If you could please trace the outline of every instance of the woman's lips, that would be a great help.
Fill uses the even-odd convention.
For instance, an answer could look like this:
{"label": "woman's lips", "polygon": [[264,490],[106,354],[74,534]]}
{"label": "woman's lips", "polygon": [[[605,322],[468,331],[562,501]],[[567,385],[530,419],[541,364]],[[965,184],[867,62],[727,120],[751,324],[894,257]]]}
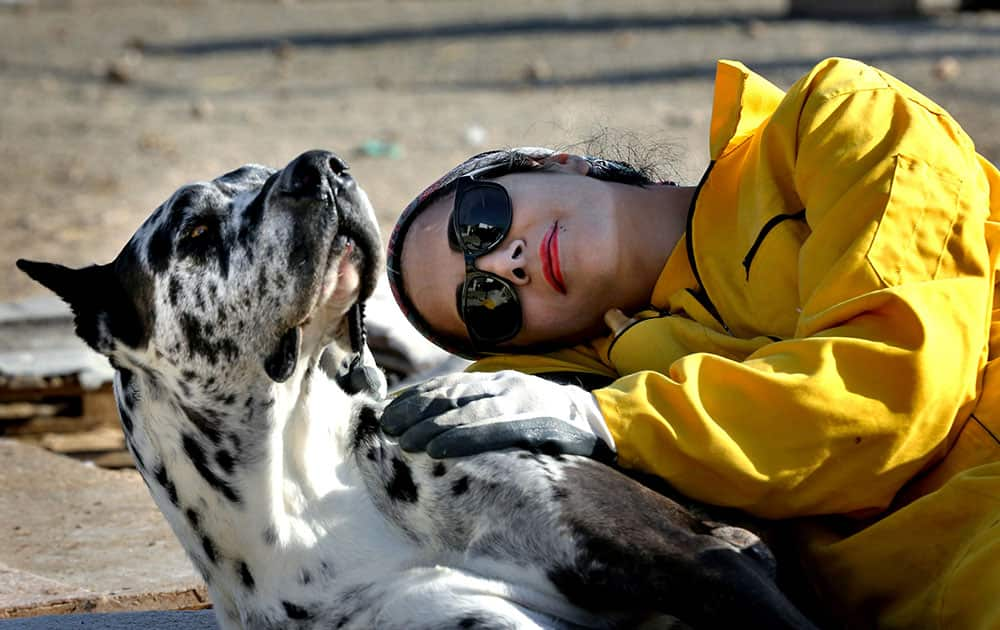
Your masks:
{"label": "woman's lips", "polygon": [[542,239],[539,250],[540,259],[542,263],[542,272],[547,282],[558,292],[562,294],[566,294],[566,289],[564,280],[561,271],[558,250],[558,222],[556,221],[545,234]]}

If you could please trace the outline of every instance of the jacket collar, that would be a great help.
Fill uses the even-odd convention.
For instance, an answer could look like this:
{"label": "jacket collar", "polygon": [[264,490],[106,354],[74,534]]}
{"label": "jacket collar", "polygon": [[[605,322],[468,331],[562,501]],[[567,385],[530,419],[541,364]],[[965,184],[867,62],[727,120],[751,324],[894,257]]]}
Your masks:
{"label": "jacket collar", "polygon": [[740,144],[754,132],[773,112],[784,96],[784,92],[762,77],[751,71],[739,61],[720,60],[717,64],[710,132],[710,159],[716,160]]}

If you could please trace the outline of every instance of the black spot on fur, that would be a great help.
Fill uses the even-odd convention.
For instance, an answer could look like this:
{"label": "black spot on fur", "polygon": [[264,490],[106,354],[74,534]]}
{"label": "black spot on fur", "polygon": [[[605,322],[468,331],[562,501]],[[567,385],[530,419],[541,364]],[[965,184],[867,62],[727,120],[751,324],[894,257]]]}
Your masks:
{"label": "black spot on fur", "polygon": [[216,453],[215,458],[217,463],[227,474],[231,474],[234,470],[235,462],[233,457],[227,450],[221,450]]}
{"label": "black spot on fur", "polygon": [[205,409],[201,410],[181,404],[181,408],[191,423],[215,445],[220,444],[222,437],[220,430],[221,421],[215,415],[211,410]]}
{"label": "black spot on fur", "polygon": [[480,619],[473,617],[465,617],[459,621],[458,626],[460,628],[477,628],[480,624]]}
{"label": "black spot on fur", "polygon": [[392,476],[386,487],[389,497],[397,501],[412,503],[417,501],[418,497],[418,489],[413,480],[411,472],[407,464],[401,459],[397,457],[392,460],[393,467]]}
{"label": "black spot on fur", "polygon": [[300,572],[299,579],[300,583],[304,585],[309,585],[312,581],[312,576],[310,572],[306,569],[302,569]]}
{"label": "black spot on fur", "polygon": [[432,470],[432,475],[435,477],[439,477],[443,476],[447,473],[447,469],[443,462],[436,462]]}
{"label": "black spot on fur", "polygon": [[185,511],[185,515],[192,529],[196,531],[200,531],[200,515],[194,508],[189,508]]}
{"label": "black spot on fur", "polygon": [[312,616],[310,612],[303,608],[290,602],[283,600],[281,603],[288,617],[295,620],[304,620],[308,619]]}
{"label": "black spot on fur", "polygon": [[213,541],[207,535],[203,535],[201,540],[202,548],[208,560],[214,564],[217,562],[217,551]]}
{"label": "black spot on fur", "polygon": [[261,302],[265,301],[268,293],[268,279],[265,270],[265,268],[261,267],[258,274],[257,286],[258,290],[258,297]]}
{"label": "black spot on fur", "polygon": [[274,527],[272,526],[266,528],[263,533],[262,537],[266,545],[270,546],[274,546],[277,541],[277,533]]}
{"label": "black spot on fur", "polygon": [[190,354],[203,356],[214,366],[217,361],[217,353],[215,349],[214,344],[211,340],[204,336],[202,326],[200,321],[190,313],[182,313],[180,317],[180,322],[184,336],[187,341]]}
{"label": "black spot on fur", "polygon": [[211,365],[216,365],[220,358],[232,362],[239,356],[239,349],[233,340],[228,338],[212,339],[212,328],[210,324],[204,324],[190,313],[181,313],[180,322],[183,334],[188,343],[189,353],[193,356],[200,356],[206,359]]}
{"label": "black spot on fur", "polygon": [[167,493],[169,499],[175,507],[179,507],[179,500],[176,488],[169,475],[165,467],[161,464],[154,472],[154,477],[157,482]]}
{"label": "black spot on fur", "polygon": [[133,372],[126,368],[119,367],[118,372],[122,394],[126,405],[130,409],[134,407],[135,403],[135,394],[134,387],[135,377]]}
{"label": "black spot on fur", "polygon": [[376,436],[377,436],[380,430],[379,421],[377,411],[374,407],[368,406],[364,406],[359,410],[358,421],[355,427],[352,443],[352,447],[356,450]]}
{"label": "black spot on fur", "polygon": [[255,586],[255,581],[249,568],[244,561],[239,561],[237,564],[237,571],[244,586],[249,590],[253,590]]}
{"label": "black spot on fur", "polygon": [[241,499],[237,491],[228,483],[217,476],[209,467],[204,449],[195,437],[189,434],[184,434],[182,438],[182,446],[195,468],[208,484],[228,499],[234,503],[240,503]]}
{"label": "black spot on fur", "polygon": [[154,273],[159,274],[165,272],[169,266],[169,262],[173,252],[173,240],[183,218],[182,212],[173,207],[168,211],[162,206],[157,210],[157,214],[169,212],[167,220],[162,222],[150,238],[147,250],[147,260]]}
{"label": "black spot on fur", "polygon": [[[280,171],[271,175],[265,182],[257,195],[244,211],[241,222],[237,231],[237,237],[241,245],[245,247],[256,239],[256,235],[263,217],[267,197],[280,172]],[[248,256],[252,254],[252,248],[247,248]]]}
{"label": "black spot on fur", "polygon": [[175,275],[171,275],[168,282],[168,296],[170,304],[174,307],[177,306],[181,289],[181,284]]}
{"label": "black spot on fur", "polygon": [[451,491],[454,496],[458,496],[468,491],[469,487],[469,480],[467,476],[462,476],[462,477],[454,481],[451,486]]}

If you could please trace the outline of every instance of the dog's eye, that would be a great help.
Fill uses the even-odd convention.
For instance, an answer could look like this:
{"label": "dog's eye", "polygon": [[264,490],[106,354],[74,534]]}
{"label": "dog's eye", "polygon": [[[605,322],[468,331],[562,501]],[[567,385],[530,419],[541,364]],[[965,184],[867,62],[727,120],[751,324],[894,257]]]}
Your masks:
{"label": "dog's eye", "polygon": [[191,239],[195,239],[205,234],[209,231],[209,227],[204,224],[198,224],[188,232],[187,237]]}

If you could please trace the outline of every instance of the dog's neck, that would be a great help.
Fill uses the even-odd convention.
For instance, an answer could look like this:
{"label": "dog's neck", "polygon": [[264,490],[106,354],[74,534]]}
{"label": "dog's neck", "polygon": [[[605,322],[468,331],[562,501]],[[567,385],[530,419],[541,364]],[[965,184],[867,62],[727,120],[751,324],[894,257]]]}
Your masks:
{"label": "dog's neck", "polygon": [[[296,562],[297,553],[316,555],[316,542],[328,534],[339,510],[354,509],[361,483],[350,453],[349,437],[360,400],[353,400],[322,372],[317,355],[300,357],[293,375],[281,384],[266,378],[216,392],[211,377],[198,380],[198,384],[180,386],[173,377],[190,382],[190,374],[160,374],[131,361],[120,366],[115,389],[129,445],[151,493],[208,584],[230,581],[260,588],[261,572],[286,570]],[[267,582],[281,583],[275,574]]]}

